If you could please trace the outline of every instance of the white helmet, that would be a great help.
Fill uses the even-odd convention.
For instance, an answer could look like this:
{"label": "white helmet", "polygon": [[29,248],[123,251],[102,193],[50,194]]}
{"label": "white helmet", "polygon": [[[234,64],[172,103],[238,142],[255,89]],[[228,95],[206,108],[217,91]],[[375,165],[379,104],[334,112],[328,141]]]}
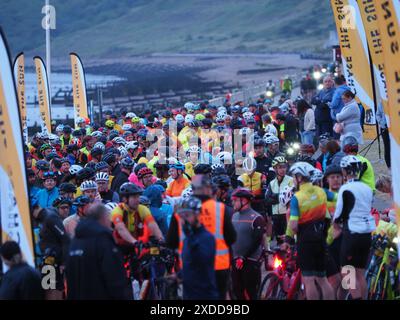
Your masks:
{"label": "white helmet", "polygon": [[122,126],[122,130],[125,131],[127,131],[131,129],[133,127],[129,124],[125,124]]}
{"label": "white helmet", "polygon": [[108,183],[109,179],[109,175],[105,172],[98,172],[95,177],[95,181],[97,182],[98,181],[107,181]]}
{"label": "white helmet", "polygon": [[281,105],[279,107],[280,111],[284,114],[285,114],[285,115],[289,113],[290,110],[290,106],[288,102],[287,101],[285,102]]}
{"label": "white helmet", "polygon": [[124,146],[126,145],[126,140],[121,137],[115,137],[112,141],[117,144],[120,144]]}
{"label": "white helmet", "polygon": [[84,192],[82,191],[93,190],[97,190],[98,188],[96,182],[91,180],[89,180],[82,182],[82,184],[80,186],[81,191]]}
{"label": "white helmet", "polygon": [[85,119],[81,117],[78,117],[76,121],[76,125],[77,123],[78,125],[84,123],[85,123]]}
{"label": "white helmet", "polygon": [[218,159],[219,163],[225,164],[231,164],[232,162],[232,155],[231,153],[226,151],[221,151],[223,152],[219,152],[216,157]]}
{"label": "white helmet", "polygon": [[192,123],[195,119],[193,115],[189,114],[188,113],[185,117],[185,123]]}
{"label": "white helmet", "polygon": [[93,131],[95,132],[91,133],[91,136],[97,138],[99,138],[103,136],[103,133],[100,131]]}
{"label": "white helmet", "polygon": [[118,205],[117,203],[113,202],[109,202],[105,204],[105,207],[110,211],[108,212],[112,212]]}
{"label": "white helmet", "polygon": [[189,153],[199,153],[197,154],[201,153],[201,148],[199,146],[193,145],[189,147],[187,151]]}
{"label": "white helmet", "polygon": [[184,189],[182,193],[182,198],[186,199],[187,198],[188,198],[193,195],[193,192],[192,187],[187,187],[189,188]]}
{"label": "white helmet", "polygon": [[254,114],[251,112],[248,111],[243,113],[243,117],[246,121],[247,120],[254,118]]}
{"label": "white helmet", "polygon": [[264,138],[264,140],[267,145],[272,144],[279,143],[279,138],[274,135],[270,134],[268,137]]}
{"label": "white helmet", "polygon": [[225,121],[226,119],[227,114],[222,112],[223,113],[219,112],[216,117],[216,121]]}
{"label": "white helmet", "polygon": [[311,182],[314,183],[312,184],[317,183],[323,180],[324,176],[323,172],[320,170],[316,168],[315,167],[311,175]]}
{"label": "white helmet", "polygon": [[120,146],[119,148],[118,146],[118,149],[120,152],[122,158],[124,158],[128,155],[128,151],[127,150],[124,146]]}
{"label": "white helmet", "polygon": [[242,109],[242,113],[244,113],[249,112],[249,108],[247,107],[243,107]]}
{"label": "white helmet", "polygon": [[45,132],[42,131],[41,133],[38,134],[39,138],[44,140],[49,139],[49,135],[47,131],[43,131]]}
{"label": "white helmet", "polygon": [[59,124],[56,128],[56,132],[61,132],[59,133],[63,132],[64,125],[63,124]]}
{"label": "white helmet", "polygon": [[190,111],[194,110],[195,106],[192,102],[188,102],[184,104],[184,108],[185,108],[189,111]]}
{"label": "white helmet", "polygon": [[218,108],[217,111],[219,113],[223,113],[227,114],[227,109],[223,106],[222,106]]}
{"label": "white helmet", "polygon": [[101,142],[96,142],[93,147],[93,149],[99,148],[100,149],[104,152],[106,148],[105,149],[105,145]]}
{"label": "white helmet", "polygon": [[131,141],[127,143],[125,147],[128,151],[131,150],[136,150],[139,146],[139,142],[135,141]]}
{"label": "white helmet", "polygon": [[71,165],[70,169],[69,167],[69,172],[71,175],[75,175],[82,169],[84,168],[78,165]]}
{"label": "white helmet", "polygon": [[176,114],[175,120],[179,123],[184,123],[185,121],[185,117],[183,115],[179,114],[177,116]]}
{"label": "white helmet", "polygon": [[246,157],[243,162],[242,167],[244,170],[250,172],[255,170],[257,166],[257,164],[256,160],[252,157]]}
{"label": "white helmet", "polygon": [[224,164],[220,163],[214,163],[216,164],[212,164],[211,167],[211,168],[213,171],[219,168],[225,169],[223,168],[225,168]]}
{"label": "white helmet", "polygon": [[54,134],[50,134],[49,136],[49,140],[51,144],[55,144],[60,143],[60,139],[59,136],[58,136]]}
{"label": "white helmet", "polygon": [[349,156],[346,156],[341,159],[340,166],[341,168],[346,170],[347,171],[351,171],[355,174],[361,173],[360,172],[362,167],[362,163],[360,159],[359,159],[355,156],[351,155],[347,155]]}
{"label": "white helmet", "polygon": [[131,119],[137,116],[136,115],[136,114],[132,112],[128,112],[125,117],[126,118],[130,118]]}
{"label": "white helmet", "polygon": [[289,174],[292,175],[296,175],[298,174],[306,178],[311,178],[311,176],[313,172],[315,169],[312,165],[306,162],[296,162],[290,167]]}
{"label": "white helmet", "polygon": [[285,207],[288,205],[292,198],[294,194],[294,187],[289,186],[285,186],[281,191],[279,195],[279,202],[281,206]]}
{"label": "white helmet", "polygon": [[239,132],[240,135],[246,135],[250,134],[251,130],[251,129],[247,127],[244,127],[240,129]]}

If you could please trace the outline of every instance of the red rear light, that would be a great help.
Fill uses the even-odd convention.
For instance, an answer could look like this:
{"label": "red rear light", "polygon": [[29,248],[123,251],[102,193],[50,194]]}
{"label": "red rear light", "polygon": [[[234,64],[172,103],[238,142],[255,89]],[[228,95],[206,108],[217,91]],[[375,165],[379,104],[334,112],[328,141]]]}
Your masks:
{"label": "red rear light", "polygon": [[283,261],[277,256],[275,256],[274,259],[273,265],[274,269],[278,269],[282,267],[283,263]]}

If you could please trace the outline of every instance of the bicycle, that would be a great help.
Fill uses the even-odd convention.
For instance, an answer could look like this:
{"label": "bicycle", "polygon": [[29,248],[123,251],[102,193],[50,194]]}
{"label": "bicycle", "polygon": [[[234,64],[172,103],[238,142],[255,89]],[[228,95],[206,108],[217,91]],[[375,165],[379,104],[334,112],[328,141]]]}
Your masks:
{"label": "bicycle", "polygon": [[[264,278],[261,284],[259,292],[259,300],[301,300],[305,298],[304,287],[302,283],[300,270],[296,264],[296,258],[297,254],[293,249],[288,252],[278,249],[273,250],[264,250],[262,258],[264,259],[265,265],[267,272],[272,267],[273,271],[268,273]],[[270,259],[271,255],[273,258],[272,266],[270,264]]]}
{"label": "bicycle", "polygon": [[373,237],[370,262],[366,271],[366,277],[368,289],[368,300],[389,300],[400,299],[399,291],[398,289],[399,285],[397,265],[398,263],[398,258],[396,246],[394,246],[386,235],[383,236],[379,234]]}
{"label": "bicycle", "polygon": [[139,242],[134,246],[134,250],[128,255],[125,265],[128,278],[131,282],[134,298],[136,300],[178,300],[178,286],[177,282],[171,275],[175,264],[176,256],[175,251],[162,246],[162,244],[154,239],[150,239],[149,243],[143,243]]}

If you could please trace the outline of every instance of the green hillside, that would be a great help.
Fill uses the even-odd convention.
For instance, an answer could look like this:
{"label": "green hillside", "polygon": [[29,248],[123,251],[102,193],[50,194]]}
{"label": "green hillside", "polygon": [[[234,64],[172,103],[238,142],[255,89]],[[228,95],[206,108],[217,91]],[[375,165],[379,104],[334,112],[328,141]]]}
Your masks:
{"label": "green hillside", "polygon": [[[56,9],[56,30],[52,31],[52,48],[54,56],[63,57],[73,50],[85,58],[125,56],[157,52],[266,52],[283,51],[290,52],[302,50],[314,51],[320,49],[328,38],[329,32],[335,29],[329,1],[313,0],[149,0],[120,0],[116,1],[104,0],[91,1],[73,0],[64,1],[58,0],[49,0]],[[44,54],[45,31],[41,28],[43,0],[16,0],[2,0],[0,12],[0,24],[7,34],[13,54],[22,51],[38,54]]]}

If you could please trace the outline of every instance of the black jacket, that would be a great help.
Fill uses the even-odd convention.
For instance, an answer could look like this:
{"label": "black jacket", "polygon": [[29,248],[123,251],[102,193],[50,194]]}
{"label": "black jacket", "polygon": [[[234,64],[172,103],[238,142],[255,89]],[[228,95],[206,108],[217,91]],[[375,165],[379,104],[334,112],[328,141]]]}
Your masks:
{"label": "black jacket", "polygon": [[129,182],[128,177],[129,179],[129,175],[124,172],[121,171],[113,180],[111,186],[111,190],[118,193],[120,188],[124,183]]}
{"label": "black jacket", "polygon": [[66,267],[66,273],[68,289],[68,299],[73,300],[123,300],[131,298],[127,279],[123,265],[123,259],[121,254],[115,244],[111,231],[98,223],[90,219],[83,219],[79,223],[76,229],[75,237],[71,242]]}
{"label": "black jacket", "polygon": [[44,300],[44,291],[41,285],[41,277],[40,273],[25,263],[21,263],[10,268],[5,274],[2,279],[0,289],[0,300]]}
{"label": "black jacket", "polygon": [[58,214],[54,213],[46,213],[42,210],[37,220],[41,223],[40,234],[40,240],[39,244],[42,254],[46,255],[50,255],[56,258],[56,262],[63,265],[67,256],[68,248],[70,240],[69,236],[66,232],[61,218]]}

